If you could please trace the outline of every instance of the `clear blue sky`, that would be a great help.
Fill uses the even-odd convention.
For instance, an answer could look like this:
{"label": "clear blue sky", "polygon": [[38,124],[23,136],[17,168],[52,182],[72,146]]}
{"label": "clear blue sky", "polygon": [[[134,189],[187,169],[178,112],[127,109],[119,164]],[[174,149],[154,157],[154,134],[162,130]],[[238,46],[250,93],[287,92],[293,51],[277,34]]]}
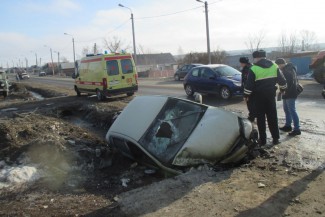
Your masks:
{"label": "clear blue sky", "polygon": [[[103,39],[110,39],[116,37],[122,40],[124,46],[132,53],[132,32],[129,9],[118,7],[119,3],[131,8],[134,14],[136,42],[138,53],[143,51],[147,53],[168,52],[175,54],[198,51],[199,52],[206,51],[206,35],[204,9],[203,4],[194,0],[132,0],[125,0],[119,1],[109,0],[1,0],[0,27],[0,64],[6,68],[7,61],[11,65],[27,59],[30,65],[35,64],[35,54],[42,59],[42,63],[50,61],[50,48],[69,60],[73,60],[72,47],[72,37],[62,34],[66,32],[74,36],[75,41],[77,58],[81,58],[83,48],[90,48],[96,43],[100,50],[105,50]],[[221,49],[226,50],[246,49],[249,38],[264,32],[265,36],[261,47],[277,46],[281,34],[294,34],[298,36],[302,29],[315,33],[318,42],[325,42],[325,34],[322,1],[318,0],[220,0],[208,0],[209,8],[209,19],[211,50]],[[55,62],[57,60],[57,53],[53,53]]]}

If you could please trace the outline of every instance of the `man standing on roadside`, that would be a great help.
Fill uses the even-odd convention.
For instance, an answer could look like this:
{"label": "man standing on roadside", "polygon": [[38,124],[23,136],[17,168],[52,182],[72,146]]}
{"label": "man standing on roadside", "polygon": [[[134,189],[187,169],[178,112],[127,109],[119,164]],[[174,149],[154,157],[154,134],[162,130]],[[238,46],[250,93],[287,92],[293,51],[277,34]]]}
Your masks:
{"label": "man standing on roadside", "polygon": [[253,52],[254,65],[250,69],[246,83],[244,89],[244,97],[245,101],[249,101],[252,94],[254,94],[254,99],[256,108],[257,116],[257,124],[259,132],[259,145],[266,145],[266,125],[265,121],[267,120],[270,132],[272,136],[274,145],[279,144],[279,131],[275,95],[276,97],[276,83],[279,83],[280,90],[284,91],[287,86],[286,81],[282,73],[278,68],[276,64],[266,58],[266,52],[263,50],[259,50]]}
{"label": "man standing on roadside", "polygon": [[[242,69],[241,68],[242,78],[242,87],[244,88],[246,83],[249,72],[252,65],[250,62],[248,57],[240,57],[239,61]],[[252,94],[249,101],[246,101],[247,105],[248,113],[249,111],[248,118],[251,122],[255,122],[254,121],[256,117],[255,104],[254,100],[254,96]]]}
{"label": "man standing on roadside", "polygon": [[[285,132],[291,132],[287,135],[291,136],[295,136],[301,134],[298,113],[297,115],[295,102],[296,100],[298,95],[297,90],[297,82],[296,69],[293,65],[292,63],[286,63],[286,62],[283,58],[279,58],[274,62],[276,63],[283,74],[287,82],[287,88],[283,94],[282,95],[283,103],[283,107],[285,114],[285,125],[279,129]],[[293,130],[291,125],[293,121],[294,127]]]}

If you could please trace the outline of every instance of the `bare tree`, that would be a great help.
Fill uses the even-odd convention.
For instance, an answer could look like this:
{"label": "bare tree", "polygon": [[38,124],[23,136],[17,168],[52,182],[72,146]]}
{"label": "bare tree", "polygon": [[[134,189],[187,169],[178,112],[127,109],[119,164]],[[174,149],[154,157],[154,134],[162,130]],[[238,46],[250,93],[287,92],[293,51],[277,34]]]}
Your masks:
{"label": "bare tree", "polygon": [[302,46],[301,50],[316,50],[318,49],[317,42],[317,38],[315,32],[310,31],[306,30],[302,30],[300,33],[301,38],[302,42]]}
{"label": "bare tree", "polygon": [[216,51],[213,51],[212,59],[212,63],[218,63],[220,64],[225,63],[226,58],[227,54],[226,51],[217,49]]}
{"label": "bare tree", "polygon": [[289,53],[288,52],[288,46],[287,37],[285,33],[283,31],[279,39],[279,51],[283,54]]}
{"label": "bare tree", "polygon": [[281,54],[283,56],[297,52],[298,48],[299,50],[298,38],[296,33],[294,32],[289,35],[287,35],[284,31],[279,38],[279,51]]}
{"label": "bare tree", "polygon": [[137,48],[138,52],[138,54],[152,54],[153,52],[153,51],[147,48],[146,48],[141,44],[139,44]]}
{"label": "bare tree", "polygon": [[253,51],[261,49],[261,46],[265,37],[266,34],[265,31],[261,30],[259,32],[254,35],[249,35],[248,38],[248,42],[245,43],[247,47],[250,51],[251,52],[255,52]]}
{"label": "bare tree", "polygon": [[67,58],[63,56],[61,58],[61,62],[65,63],[69,62]]}
{"label": "bare tree", "polygon": [[177,53],[179,55],[185,54],[184,53],[184,52],[181,46],[179,46]]}
{"label": "bare tree", "polygon": [[90,49],[88,48],[90,47],[84,47],[82,50],[82,56],[87,56],[85,55],[89,54]]}
{"label": "bare tree", "polygon": [[[183,64],[196,63],[208,64],[208,54],[206,53],[198,53],[196,52],[192,53],[192,52],[185,55],[184,58],[179,61],[179,64]],[[212,63],[224,63],[226,58],[226,52],[223,50],[215,50],[217,51],[213,51],[211,57]]]}
{"label": "bare tree", "polygon": [[291,33],[289,37],[289,53],[294,53],[298,50],[299,46],[298,48],[298,42],[297,44],[298,39],[296,33]]}
{"label": "bare tree", "polygon": [[139,44],[138,47],[138,54],[145,54],[145,50],[143,45]]}
{"label": "bare tree", "polygon": [[118,51],[121,50],[127,51],[131,47],[128,45],[124,45],[124,43],[121,39],[116,36],[111,37],[113,38],[103,39],[104,47],[105,48],[109,50],[109,51],[113,53]]}

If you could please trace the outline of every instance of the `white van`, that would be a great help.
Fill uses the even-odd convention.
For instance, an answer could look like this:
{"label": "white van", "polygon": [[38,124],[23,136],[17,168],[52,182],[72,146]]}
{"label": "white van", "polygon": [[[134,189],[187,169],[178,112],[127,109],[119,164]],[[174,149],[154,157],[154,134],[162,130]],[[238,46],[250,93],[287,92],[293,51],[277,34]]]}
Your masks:
{"label": "white van", "polygon": [[75,84],[74,89],[79,97],[82,93],[96,93],[98,100],[102,100],[110,96],[122,94],[126,94],[131,97],[138,89],[138,85],[136,68],[131,54],[121,54],[115,53],[112,54],[87,55],[87,57],[81,59],[77,74],[72,76],[75,80]]}

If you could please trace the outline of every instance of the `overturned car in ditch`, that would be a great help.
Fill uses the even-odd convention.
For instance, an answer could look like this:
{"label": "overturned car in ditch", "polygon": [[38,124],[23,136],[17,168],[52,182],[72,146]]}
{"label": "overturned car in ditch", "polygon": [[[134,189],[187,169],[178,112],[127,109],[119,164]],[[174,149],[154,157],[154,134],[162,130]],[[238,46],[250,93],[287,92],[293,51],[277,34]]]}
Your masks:
{"label": "overturned car in ditch", "polygon": [[218,108],[194,102],[188,100],[165,96],[137,96],[127,105],[111,126],[106,135],[106,139],[111,146],[119,150],[122,154],[139,162],[174,173],[179,173],[184,171],[190,167],[202,164],[212,164],[221,163],[223,164],[239,162],[247,156],[256,146],[257,132],[253,127],[250,121],[231,112]]}

